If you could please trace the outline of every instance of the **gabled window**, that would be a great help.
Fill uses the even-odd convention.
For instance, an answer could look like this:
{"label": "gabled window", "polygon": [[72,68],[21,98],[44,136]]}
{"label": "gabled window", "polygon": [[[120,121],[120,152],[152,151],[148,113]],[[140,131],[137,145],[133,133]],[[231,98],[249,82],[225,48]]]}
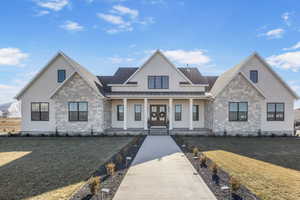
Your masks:
{"label": "gabled window", "polygon": [[247,121],[248,119],[248,103],[246,102],[230,102],[229,105],[229,121]]}
{"label": "gabled window", "polygon": [[251,70],[250,73],[250,79],[253,83],[257,83],[258,81],[258,71],[256,70]]}
{"label": "gabled window", "polygon": [[267,103],[267,121],[284,121],[284,117],[285,109],[284,103]]}
{"label": "gabled window", "polygon": [[124,106],[122,105],[117,105],[117,121],[124,121]]}
{"label": "gabled window", "polygon": [[58,70],[57,73],[57,82],[59,83],[63,82],[66,78],[66,71],[64,70]]}
{"label": "gabled window", "polygon": [[181,121],[182,119],[182,105],[180,104],[176,104],[175,107],[175,121]]}
{"label": "gabled window", "polygon": [[31,104],[31,120],[34,121],[49,121],[49,103],[45,102],[34,102],[32,103]]}
{"label": "gabled window", "polygon": [[69,121],[88,121],[88,103],[86,102],[69,102],[69,107],[68,105],[69,113]]}
{"label": "gabled window", "polygon": [[193,121],[199,121],[199,105],[193,105]]}
{"label": "gabled window", "polygon": [[148,76],[148,88],[151,89],[168,89],[169,87],[169,77],[167,76]]}
{"label": "gabled window", "polygon": [[134,107],[134,117],[135,121],[141,121],[142,115],[142,105],[140,104],[135,104]]}

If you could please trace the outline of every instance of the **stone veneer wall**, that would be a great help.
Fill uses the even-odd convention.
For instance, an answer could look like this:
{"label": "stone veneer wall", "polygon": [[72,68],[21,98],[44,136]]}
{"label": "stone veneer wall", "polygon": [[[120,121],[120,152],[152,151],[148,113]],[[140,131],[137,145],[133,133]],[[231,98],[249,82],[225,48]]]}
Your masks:
{"label": "stone veneer wall", "polygon": [[[106,100],[98,96],[96,92],[76,73],[54,96],[53,99],[55,103],[55,108],[56,112],[55,114],[57,131],[60,133],[67,133],[70,135],[74,135],[79,133],[82,135],[90,135],[93,130],[93,134],[98,134],[103,133],[105,126],[108,126],[109,120],[104,120],[104,104],[106,104]],[[78,102],[80,101],[84,101],[88,102],[88,121],[80,122],[70,122],[68,119],[68,102]]]}
{"label": "stone veneer wall", "polygon": [[[217,135],[223,135],[226,130],[227,135],[257,135],[257,134],[261,128],[261,118],[263,97],[257,92],[254,88],[243,76],[239,74],[230,82],[227,86],[216,98],[213,104],[213,132]],[[235,122],[229,121],[228,117],[229,113],[229,102],[241,102],[243,101],[248,102],[248,121],[244,122]]]}

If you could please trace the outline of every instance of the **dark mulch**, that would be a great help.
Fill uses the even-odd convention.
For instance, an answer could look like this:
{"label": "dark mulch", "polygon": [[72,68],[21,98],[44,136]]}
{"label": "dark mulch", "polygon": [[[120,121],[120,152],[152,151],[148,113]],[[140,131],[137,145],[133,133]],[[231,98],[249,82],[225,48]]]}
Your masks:
{"label": "dark mulch", "polygon": [[179,137],[174,136],[173,138],[177,144],[179,146],[186,156],[191,163],[198,172],[210,189],[214,194],[218,200],[252,200],[258,200],[260,199],[250,192],[247,188],[242,185],[238,191],[232,194],[232,197],[230,197],[231,193],[230,191],[223,191],[222,192],[221,187],[226,186],[230,187],[229,181],[230,177],[229,174],[222,170],[223,169],[218,168],[218,172],[217,175],[219,180],[219,184],[216,184],[212,179],[212,175],[213,175],[212,171],[209,167],[214,163],[209,159],[207,159],[206,166],[200,166],[200,161],[194,157],[193,153],[192,152],[192,147],[184,143],[184,141]]}
{"label": "dark mulch", "polygon": [[[99,169],[92,175],[95,176],[99,176],[101,181],[101,189],[106,188],[104,189],[109,189],[109,193],[105,195],[105,200],[112,200],[121,183],[127,172],[129,168],[131,163],[135,157],[145,138],[145,136],[139,136],[131,143],[130,143],[113,156],[105,163],[99,167]],[[77,191],[70,200],[96,200],[101,199],[101,191],[99,191],[97,195],[93,196],[90,191],[89,184],[87,183]],[[116,164],[116,171],[114,175],[113,176],[107,175],[106,166],[109,162],[112,162]],[[121,163],[118,163],[116,157],[121,153],[123,160]],[[131,160],[126,162],[126,157],[131,157]]]}

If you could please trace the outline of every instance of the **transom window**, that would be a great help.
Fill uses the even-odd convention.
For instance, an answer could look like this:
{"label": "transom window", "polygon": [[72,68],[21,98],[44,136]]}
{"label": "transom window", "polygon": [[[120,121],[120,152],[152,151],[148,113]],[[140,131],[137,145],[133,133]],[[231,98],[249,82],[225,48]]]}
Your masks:
{"label": "transom window", "polygon": [[148,88],[151,89],[168,89],[169,87],[169,77],[167,76],[148,76]]}
{"label": "transom window", "polygon": [[124,106],[122,105],[117,105],[117,120],[120,121],[124,121]]}
{"label": "transom window", "polygon": [[248,119],[248,103],[246,102],[230,102],[229,105],[229,121],[247,121]]}
{"label": "transom window", "polygon": [[199,121],[199,105],[193,105],[193,121]]}
{"label": "transom window", "polygon": [[69,107],[68,105],[69,113],[69,121],[88,121],[88,103],[86,102],[69,102]]}
{"label": "transom window", "polygon": [[134,107],[134,112],[135,114],[134,115],[135,121],[141,121],[142,115],[142,105],[140,104],[135,104]]}
{"label": "transom window", "polygon": [[285,108],[284,103],[267,103],[267,121],[284,121],[284,114]]}
{"label": "transom window", "polygon": [[31,104],[31,120],[34,121],[49,121],[49,103],[45,102],[34,102],[32,103]]}
{"label": "transom window", "polygon": [[182,105],[180,104],[176,104],[175,107],[175,121],[181,121],[182,119]]}
{"label": "transom window", "polygon": [[257,83],[258,81],[258,71],[256,70],[251,70],[250,73],[250,79],[253,83]]}
{"label": "transom window", "polygon": [[58,70],[57,73],[58,71],[57,80],[58,84],[59,83],[63,82],[66,78],[66,71],[64,70]]}

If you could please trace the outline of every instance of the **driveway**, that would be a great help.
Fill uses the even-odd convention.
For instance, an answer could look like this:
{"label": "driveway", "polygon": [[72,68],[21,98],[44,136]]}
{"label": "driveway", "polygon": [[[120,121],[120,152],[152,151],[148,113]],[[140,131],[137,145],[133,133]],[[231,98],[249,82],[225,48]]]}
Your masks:
{"label": "driveway", "polygon": [[145,140],[120,186],[114,198],[114,200],[174,200],[188,200],[192,199],[207,200],[216,200],[216,198],[196,171],[180,149],[170,136],[148,136]]}

